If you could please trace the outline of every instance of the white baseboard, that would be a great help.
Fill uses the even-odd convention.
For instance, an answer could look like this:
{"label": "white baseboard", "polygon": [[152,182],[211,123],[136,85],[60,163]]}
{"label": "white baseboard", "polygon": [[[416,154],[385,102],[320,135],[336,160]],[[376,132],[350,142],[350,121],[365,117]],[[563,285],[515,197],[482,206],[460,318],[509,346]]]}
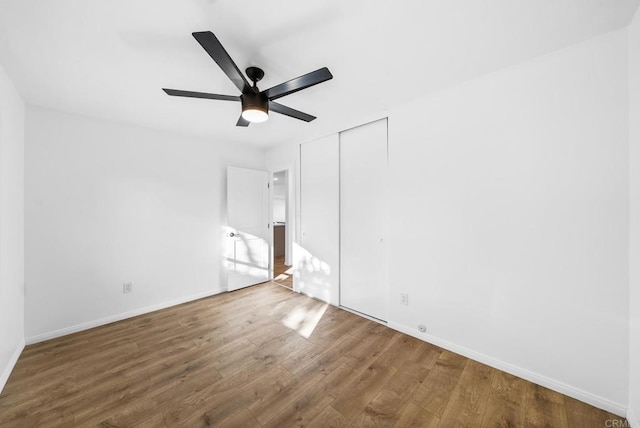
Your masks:
{"label": "white baseboard", "polygon": [[634,412],[632,408],[629,407],[627,410],[627,414],[626,417],[630,427],[633,428],[640,428],[640,417]]}
{"label": "white baseboard", "polygon": [[1,393],[8,380],[11,373],[17,362],[19,357],[25,346],[25,341],[23,337],[19,343],[7,365],[4,369],[0,378],[0,391]]}
{"label": "white baseboard", "polygon": [[126,319],[185,303],[222,293],[227,290],[220,289],[183,297],[175,300],[161,303],[106,317],[48,332],[26,338],[26,344],[28,345],[52,339],[70,334],[89,329]]}
{"label": "white baseboard", "polygon": [[[415,329],[390,321],[387,325],[391,328],[461,355],[532,382],[609,412],[624,417],[626,413],[628,415],[626,406],[609,400],[572,386],[549,378],[539,374],[458,345],[452,343],[426,333],[422,333]],[[635,428],[640,426],[631,424]]]}

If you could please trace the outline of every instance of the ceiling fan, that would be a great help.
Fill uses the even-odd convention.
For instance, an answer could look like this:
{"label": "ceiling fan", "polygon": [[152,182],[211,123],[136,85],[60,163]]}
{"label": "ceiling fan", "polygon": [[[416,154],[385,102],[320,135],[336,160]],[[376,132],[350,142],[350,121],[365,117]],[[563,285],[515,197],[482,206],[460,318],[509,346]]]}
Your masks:
{"label": "ceiling fan", "polygon": [[329,70],[325,67],[290,80],[262,91],[258,90],[257,83],[264,77],[264,71],[257,67],[248,67],[246,71],[247,77],[252,81],[253,85],[249,84],[220,42],[211,31],[191,33],[193,36],[241,92],[240,96],[224,95],[162,88],[168,95],[229,101],[239,101],[242,105],[242,113],[235,126],[247,127],[252,122],[263,122],[267,120],[269,111],[278,113],[308,122],[313,121],[316,117],[275,102],[274,100],[331,79],[333,77]]}

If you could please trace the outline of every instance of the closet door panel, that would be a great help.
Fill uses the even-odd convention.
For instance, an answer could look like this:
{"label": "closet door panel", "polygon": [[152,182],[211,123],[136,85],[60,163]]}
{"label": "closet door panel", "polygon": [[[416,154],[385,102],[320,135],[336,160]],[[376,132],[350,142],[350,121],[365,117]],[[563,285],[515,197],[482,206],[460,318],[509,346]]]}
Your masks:
{"label": "closet door panel", "polygon": [[387,252],[386,235],[387,211],[387,119],[377,121],[340,133],[340,264],[341,268],[340,283],[340,304],[345,307],[381,320],[387,320]]}
{"label": "closet door panel", "polygon": [[300,233],[299,246],[296,250],[298,281],[298,291],[334,305],[339,305],[339,152],[339,138],[337,133],[333,135],[300,145]]}

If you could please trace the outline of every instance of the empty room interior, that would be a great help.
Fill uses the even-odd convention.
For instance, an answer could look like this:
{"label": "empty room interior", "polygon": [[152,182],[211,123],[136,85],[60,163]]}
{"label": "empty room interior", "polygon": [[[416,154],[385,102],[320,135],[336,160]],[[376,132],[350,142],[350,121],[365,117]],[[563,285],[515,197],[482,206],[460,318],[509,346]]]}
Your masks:
{"label": "empty room interior", "polygon": [[640,427],[640,0],[338,1],[309,2],[184,0],[91,1],[0,0],[0,427],[348,427]]}

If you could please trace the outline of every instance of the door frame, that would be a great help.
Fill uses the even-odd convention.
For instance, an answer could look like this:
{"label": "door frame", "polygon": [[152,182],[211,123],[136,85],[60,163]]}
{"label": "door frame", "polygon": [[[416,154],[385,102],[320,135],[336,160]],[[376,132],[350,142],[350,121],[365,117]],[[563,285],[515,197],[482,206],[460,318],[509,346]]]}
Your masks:
{"label": "door frame", "polygon": [[[273,175],[278,172],[286,171],[287,181],[287,186],[285,198],[286,203],[285,220],[285,264],[289,266],[294,266],[293,244],[295,239],[297,227],[296,215],[297,209],[296,187],[295,183],[296,177],[296,168],[295,164],[288,164],[278,168],[274,168],[269,171],[270,187],[269,206],[269,220],[271,225],[270,242],[270,279],[274,280],[274,271],[273,224]],[[293,289],[296,292],[296,283],[294,274]]]}

